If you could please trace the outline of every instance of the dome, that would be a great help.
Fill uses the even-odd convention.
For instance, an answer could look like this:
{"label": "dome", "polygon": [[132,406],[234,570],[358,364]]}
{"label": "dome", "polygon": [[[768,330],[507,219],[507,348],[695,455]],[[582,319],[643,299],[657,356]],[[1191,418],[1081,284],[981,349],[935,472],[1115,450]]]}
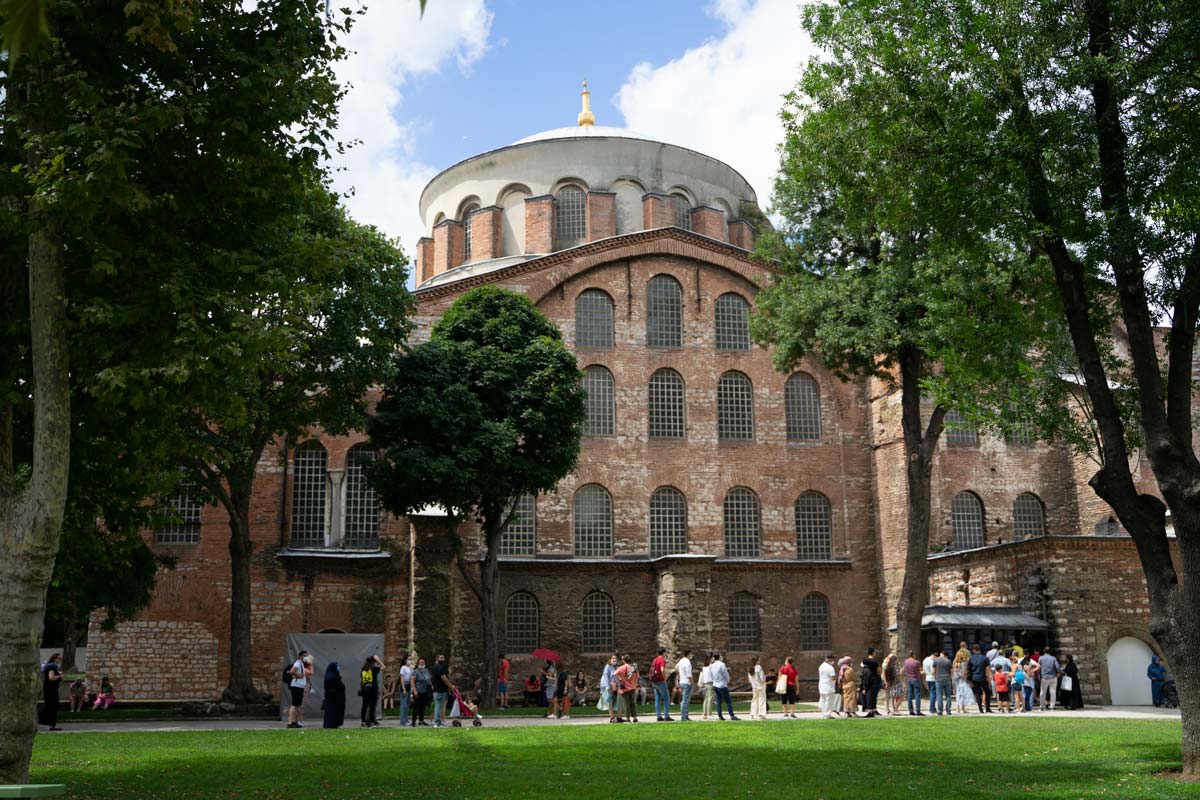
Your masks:
{"label": "dome", "polygon": [[600,137],[637,139],[651,141],[658,141],[652,137],[623,128],[608,126],[580,125],[552,129],[531,135],[514,142],[513,146],[535,142],[560,139]]}

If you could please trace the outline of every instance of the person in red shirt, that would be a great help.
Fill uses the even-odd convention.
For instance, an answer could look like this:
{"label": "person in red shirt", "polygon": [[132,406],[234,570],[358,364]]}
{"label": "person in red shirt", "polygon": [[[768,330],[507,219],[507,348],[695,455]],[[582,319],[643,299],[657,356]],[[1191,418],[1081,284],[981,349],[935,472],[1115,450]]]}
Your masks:
{"label": "person in red shirt", "polygon": [[665,654],[666,650],[663,646],[657,649],[657,655],[652,661],[649,678],[654,691],[655,703],[656,721],[674,721],[669,715],[670,698],[668,690]]}
{"label": "person in red shirt", "polygon": [[1001,669],[996,669],[993,674],[993,678],[999,701],[999,705],[1001,713],[1008,713],[1011,711],[1010,702],[1010,675]]}
{"label": "person in red shirt", "polygon": [[[902,668],[906,683],[908,712],[910,716],[925,716],[921,711],[923,672],[921,662],[916,659],[914,650],[909,652]],[[915,700],[915,713],[914,710],[914,698]]]}
{"label": "person in red shirt", "polygon": [[498,681],[498,698],[501,710],[507,710],[508,706],[508,683],[510,678],[511,670],[510,663],[502,653],[499,658]]}
{"label": "person in red shirt", "polygon": [[621,698],[626,714],[626,720],[634,723],[638,722],[635,695],[637,690],[639,677],[636,664],[633,664],[629,655],[623,655],[621,664],[613,674],[618,684],[621,694]]}
{"label": "person in red shirt", "polygon": [[779,674],[786,677],[786,691],[781,699],[783,714],[784,718],[797,719],[793,709],[796,701],[798,672],[794,666],[792,657],[788,656],[779,670]]}

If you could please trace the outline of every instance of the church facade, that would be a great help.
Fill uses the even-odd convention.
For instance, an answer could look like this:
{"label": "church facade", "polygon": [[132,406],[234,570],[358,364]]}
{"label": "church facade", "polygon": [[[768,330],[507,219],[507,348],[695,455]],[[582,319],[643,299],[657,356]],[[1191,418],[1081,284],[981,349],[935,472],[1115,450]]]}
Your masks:
{"label": "church facade", "polygon": [[[752,343],[747,324],[758,290],[772,281],[771,267],[751,258],[758,196],[733,168],[709,156],[622,130],[595,126],[586,105],[577,126],[549,131],[463,161],[436,175],[422,194],[420,210],[429,235],[417,247],[417,342],[457,298],[474,286],[494,285],[522,293],[560,327],[579,364],[587,394],[587,419],[579,465],[552,493],[522,499],[501,544],[501,638],[518,676],[533,663],[523,655],[541,646],[562,652],[566,668],[593,676],[614,649],[648,656],[658,646],[723,651],[735,673],[757,654],[771,666],[792,655],[812,695],[817,666],[827,653],[858,655],[867,645],[885,648],[904,563],[905,491],[898,393],[878,381],[843,383],[811,357],[785,375],[772,368],[770,351]],[[1076,652],[1088,701],[1110,700],[1124,688],[1108,678],[1111,648],[1124,639],[1154,650],[1136,553],[1087,485],[1088,464],[1065,449],[1024,436],[995,440],[956,420],[936,460],[929,648],[964,639],[1014,638]],[[386,656],[413,649],[427,657],[446,652],[457,675],[472,680],[483,666],[478,605],[458,574],[436,509],[398,520],[380,512],[361,467],[374,457],[361,436],[333,437],[316,430],[298,441],[280,441],[262,457],[253,509],[253,640],[255,683],[274,693],[287,633],[383,633]],[[153,603],[136,621],[89,633],[89,671],[113,675],[130,699],[192,699],[216,696],[227,679],[229,579],[226,520],[220,510],[177,498],[184,522],[146,535],[178,565],[161,575]],[[187,663],[187,670],[162,670],[163,663]]]}

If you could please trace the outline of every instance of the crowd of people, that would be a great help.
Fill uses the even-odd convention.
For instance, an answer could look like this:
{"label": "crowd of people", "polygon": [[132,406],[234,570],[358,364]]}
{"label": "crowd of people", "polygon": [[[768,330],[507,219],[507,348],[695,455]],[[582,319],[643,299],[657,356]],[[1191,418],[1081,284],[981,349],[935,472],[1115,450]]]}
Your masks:
{"label": "crowd of people", "polygon": [[[57,721],[61,700],[60,693],[64,678],[61,664],[62,658],[61,653],[54,653],[40,667],[43,701],[39,722],[48,727],[50,731],[60,731]],[[69,684],[69,709],[72,714],[86,709],[89,704],[94,712],[111,708],[116,702],[116,693],[112,682],[108,676],[102,676],[99,688],[94,692],[90,691],[86,680],[82,677],[78,677]]]}

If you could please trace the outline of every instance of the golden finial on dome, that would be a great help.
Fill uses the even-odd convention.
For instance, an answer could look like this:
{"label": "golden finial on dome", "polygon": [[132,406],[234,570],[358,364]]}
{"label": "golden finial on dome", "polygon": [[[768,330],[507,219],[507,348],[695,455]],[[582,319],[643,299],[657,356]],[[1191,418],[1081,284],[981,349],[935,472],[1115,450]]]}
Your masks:
{"label": "golden finial on dome", "polygon": [[584,79],[582,93],[582,109],[577,118],[577,124],[580,126],[594,126],[595,122],[595,117],[590,108],[590,94],[586,80]]}

